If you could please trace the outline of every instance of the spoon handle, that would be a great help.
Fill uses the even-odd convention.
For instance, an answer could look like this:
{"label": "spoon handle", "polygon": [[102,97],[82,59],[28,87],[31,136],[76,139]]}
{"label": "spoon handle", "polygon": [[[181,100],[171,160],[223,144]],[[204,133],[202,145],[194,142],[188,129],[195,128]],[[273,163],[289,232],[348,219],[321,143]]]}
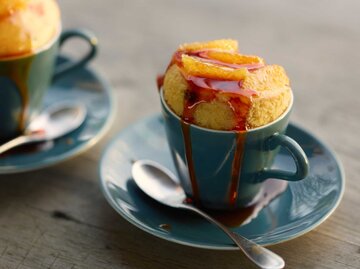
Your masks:
{"label": "spoon handle", "polygon": [[279,256],[273,252],[259,245],[232,231],[228,228],[199,209],[191,205],[187,204],[182,204],[179,208],[187,209],[197,213],[205,218],[210,222],[214,224],[223,230],[233,241],[244,253],[248,258],[261,268],[268,269],[279,269],[284,268],[285,264],[284,260]]}
{"label": "spoon handle", "polygon": [[24,135],[23,136],[19,136],[5,143],[0,146],[0,154],[1,154],[15,147],[28,143],[32,142],[34,140],[32,136]]}

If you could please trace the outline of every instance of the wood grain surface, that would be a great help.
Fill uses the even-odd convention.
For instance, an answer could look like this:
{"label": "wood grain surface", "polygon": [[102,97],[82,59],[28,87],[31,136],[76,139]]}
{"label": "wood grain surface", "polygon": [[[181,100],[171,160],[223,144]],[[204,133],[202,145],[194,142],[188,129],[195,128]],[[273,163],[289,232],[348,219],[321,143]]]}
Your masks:
{"label": "wood grain surface", "polygon": [[[238,251],[219,251],[203,250],[179,245],[161,240],[145,233],[122,219],[106,202],[99,188],[98,165],[102,150],[111,138],[129,124],[159,110],[159,104],[155,81],[156,74],[163,71],[177,45],[184,42],[222,38],[239,39],[241,52],[261,55],[270,63],[278,63],[285,67],[290,77],[295,96],[295,102],[292,120],[310,130],[336,151],[345,168],[346,178],[346,191],[341,204],[334,214],[316,229],[296,239],[269,248],[284,257],[288,268],[360,268],[360,168],[359,164],[360,150],[360,67],[360,2],[355,0],[349,1],[309,1],[278,1],[224,1],[206,0],[158,1],[134,0],[130,1],[108,0],[59,0],[62,11],[64,28],[80,27],[92,29],[100,39],[100,52],[98,58],[90,65],[110,82],[114,90],[118,105],[117,115],[111,130],[103,140],[89,151],[74,159],[44,170],[0,177],[0,268],[57,268],[124,268],[128,269],[161,268],[256,268]],[[86,49],[82,43],[75,41],[65,47],[64,52],[76,57]]]}

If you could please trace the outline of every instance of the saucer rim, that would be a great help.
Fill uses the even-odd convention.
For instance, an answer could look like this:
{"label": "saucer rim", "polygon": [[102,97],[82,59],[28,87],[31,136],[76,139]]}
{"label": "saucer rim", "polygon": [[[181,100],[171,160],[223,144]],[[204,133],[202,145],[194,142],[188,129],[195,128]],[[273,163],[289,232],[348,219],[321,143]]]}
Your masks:
{"label": "saucer rim", "polygon": [[[141,121],[147,121],[153,118],[161,118],[161,113],[155,113],[153,114],[139,119],[129,125],[114,136],[105,148],[100,159],[98,172],[101,190],[105,198],[112,208],[131,224],[143,231],[164,240],[182,245],[203,249],[214,250],[238,250],[238,246],[209,245],[201,243],[191,243],[181,240],[175,239],[170,236],[163,235],[163,234],[154,232],[151,227],[139,221],[137,221],[130,217],[121,210],[118,207],[113,201],[103,178],[103,164],[105,161],[105,156],[108,152],[118,140],[121,135],[132,128]],[[306,133],[311,139],[315,140],[333,156],[339,169],[340,175],[340,192],[335,204],[331,210],[317,221],[302,231],[298,233],[280,240],[266,244],[259,244],[263,246],[270,246],[286,242],[297,238],[311,231],[326,221],[334,212],[338,207],[343,197],[345,190],[345,173],[343,165],[334,150],[333,150],[309,131],[308,129],[302,127],[298,124],[291,122],[288,124]]]}
{"label": "saucer rim", "polygon": [[[59,158],[52,159],[49,161],[45,161],[41,163],[24,165],[20,167],[8,165],[2,167],[0,164],[0,175],[4,175],[21,173],[33,171],[53,166],[62,162],[70,160],[78,156],[87,151],[98,143],[106,134],[109,130],[115,118],[116,113],[118,105],[115,96],[114,92],[109,82],[101,75],[96,71],[92,68],[88,66],[85,66],[80,69],[84,69],[90,73],[92,77],[102,85],[105,91],[107,96],[109,96],[109,114],[106,120],[104,125],[97,134],[81,146],[76,147],[68,151],[63,154],[59,155]],[[62,59],[72,61],[71,57],[62,56],[58,56],[57,59]],[[54,83],[52,83],[49,88],[53,87]]]}

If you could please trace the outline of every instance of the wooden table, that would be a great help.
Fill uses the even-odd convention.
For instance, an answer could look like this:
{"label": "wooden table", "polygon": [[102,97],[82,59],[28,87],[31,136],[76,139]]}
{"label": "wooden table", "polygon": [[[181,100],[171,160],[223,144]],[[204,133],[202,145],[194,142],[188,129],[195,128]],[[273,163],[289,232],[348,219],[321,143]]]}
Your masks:
{"label": "wooden table", "polygon": [[[285,67],[291,79],[296,100],[292,120],[309,129],[337,152],[344,165],[347,179],[345,195],[338,209],[327,221],[311,232],[294,240],[270,247],[286,259],[287,268],[360,268],[360,185],[359,176],[360,128],[359,124],[360,108],[360,32],[359,1],[241,1],[189,0],[175,1],[61,0],[64,28],[75,27],[88,27],[98,34],[100,42],[100,54],[92,66],[112,83],[118,103],[117,116],[110,132],[98,145],[75,159],[40,171],[0,177],[0,268],[158,268],[255,268],[238,251],[211,251],[182,246],[153,237],[128,223],[107,204],[99,188],[98,165],[101,153],[111,138],[129,124],[159,110],[159,105],[154,76],[164,70],[176,45],[185,42],[223,38],[232,38],[240,40],[240,48],[244,53],[261,55],[270,63],[279,63]],[[65,50],[77,53],[85,48],[75,42]]]}

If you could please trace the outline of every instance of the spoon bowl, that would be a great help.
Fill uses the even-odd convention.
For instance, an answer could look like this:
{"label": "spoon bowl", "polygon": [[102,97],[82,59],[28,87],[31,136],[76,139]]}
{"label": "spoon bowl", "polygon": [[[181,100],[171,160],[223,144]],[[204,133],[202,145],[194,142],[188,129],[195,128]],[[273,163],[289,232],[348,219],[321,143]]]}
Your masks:
{"label": "spoon bowl", "polygon": [[71,132],[80,127],[85,120],[87,113],[85,105],[77,102],[65,101],[49,106],[30,123],[24,132],[24,134],[13,139],[0,146],[0,154],[5,152],[13,148],[25,144],[53,140],[63,136]]}
{"label": "spoon bowl", "polygon": [[85,105],[77,102],[72,102],[68,101],[66,102],[57,103],[49,107],[42,113],[33,121],[29,125],[25,133],[33,133],[38,131],[36,130],[43,130],[46,140],[52,140],[60,137],[78,128],[84,121],[86,117],[87,111]]}
{"label": "spoon bowl", "polygon": [[[134,163],[132,167],[132,174],[135,181],[138,186],[148,195],[159,202],[165,205],[177,208],[185,201],[186,195],[183,189],[177,182],[175,175],[168,169],[159,165],[159,164],[153,161],[147,160],[141,160]],[[150,174],[152,178],[150,178]]]}

